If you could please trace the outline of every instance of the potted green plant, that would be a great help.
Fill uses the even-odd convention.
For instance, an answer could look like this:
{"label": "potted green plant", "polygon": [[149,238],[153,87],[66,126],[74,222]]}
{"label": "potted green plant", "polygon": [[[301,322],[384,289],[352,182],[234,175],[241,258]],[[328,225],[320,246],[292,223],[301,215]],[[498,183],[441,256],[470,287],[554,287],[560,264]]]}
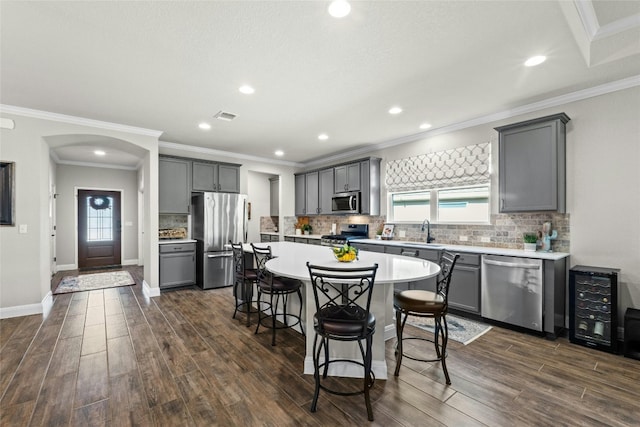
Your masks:
{"label": "potted green plant", "polygon": [[301,228],[304,234],[307,235],[311,234],[312,230],[312,229],[311,225],[307,223],[308,224],[303,224]]}
{"label": "potted green plant", "polygon": [[383,227],[384,226],[380,225],[376,232],[376,239],[380,240],[381,238],[382,240]]}
{"label": "potted green plant", "polygon": [[524,250],[530,252],[535,252],[536,250],[537,243],[538,239],[538,235],[535,233],[524,233],[523,236],[524,246]]}

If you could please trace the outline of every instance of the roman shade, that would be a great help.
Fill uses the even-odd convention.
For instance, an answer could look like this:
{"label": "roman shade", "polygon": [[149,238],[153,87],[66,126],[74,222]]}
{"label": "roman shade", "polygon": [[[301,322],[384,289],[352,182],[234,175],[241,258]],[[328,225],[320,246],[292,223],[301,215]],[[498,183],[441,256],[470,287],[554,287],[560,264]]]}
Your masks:
{"label": "roman shade", "polygon": [[385,173],[385,183],[389,192],[395,192],[430,189],[449,187],[488,184],[490,180],[490,142],[476,144],[395,160],[391,160],[386,163]]}

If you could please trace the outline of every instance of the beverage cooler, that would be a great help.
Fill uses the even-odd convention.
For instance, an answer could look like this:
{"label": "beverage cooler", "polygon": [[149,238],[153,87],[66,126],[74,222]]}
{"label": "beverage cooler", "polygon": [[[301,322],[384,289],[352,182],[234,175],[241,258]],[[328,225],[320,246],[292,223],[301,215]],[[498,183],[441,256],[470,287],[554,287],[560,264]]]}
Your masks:
{"label": "beverage cooler", "polygon": [[570,322],[570,342],[613,353],[617,352],[617,289],[619,269],[584,266],[579,265],[571,268],[569,274]]}

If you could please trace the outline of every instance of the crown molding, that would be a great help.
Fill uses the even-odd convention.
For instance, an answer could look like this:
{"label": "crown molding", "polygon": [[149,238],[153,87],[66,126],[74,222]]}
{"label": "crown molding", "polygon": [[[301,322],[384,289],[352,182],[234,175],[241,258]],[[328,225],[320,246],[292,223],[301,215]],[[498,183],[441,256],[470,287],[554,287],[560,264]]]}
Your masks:
{"label": "crown molding", "polygon": [[134,134],[159,138],[163,131],[154,130],[107,122],[79,117],[20,107],[3,104],[0,104],[0,112],[22,116],[78,125],[102,129],[111,130]]}
{"label": "crown molding", "polygon": [[55,162],[58,164],[64,165],[79,166],[97,168],[115,169],[124,170],[129,170],[133,171],[137,170],[138,166],[126,166],[113,164],[99,163],[86,162],[72,161],[60,160]]}
{"label": "crown molding", "polygon": [[362,154],[395,146],[442,134],[448,133],[513,117],[586,99],[634,87],[640,86],[640,74],[628,78],[544,100],[539,102],[528,104],[520,107],[491,114],[418,133],[398,138],[350,151],[334,156],[320,160],[316,160],[305,163],[303,167],[315,166],[316,164],[336,161]]}
{"label": "crown molding", "polygon": [[255,156],[237,153],[219,150],[177,143],[165,141],[158,141],[158,148],[164,148],[210,155],[228,157],[256,161],[260,162],[293,167],[303,167],[307,164],[301,163],[271,159]]}

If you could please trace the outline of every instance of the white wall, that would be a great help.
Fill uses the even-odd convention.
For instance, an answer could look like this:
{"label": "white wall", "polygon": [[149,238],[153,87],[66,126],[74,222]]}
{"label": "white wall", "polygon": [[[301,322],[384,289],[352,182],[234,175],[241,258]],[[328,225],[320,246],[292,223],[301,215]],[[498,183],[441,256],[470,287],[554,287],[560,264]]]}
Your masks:
{"label": "white wall", "polygon": [[77,269],[77,240],[76,223],[77,199],[76,189],[90,189],[121,190],[122,248],[122,264],[136,264],[138,257],[138,184],[137,171],[129,170],[67,165],[59,164],[57,168],[57,232],[57,261],[59,266],[65,266],[69,269]]}
{"label": "white wall", "polygon": [[[116,143],[134,147],[140,152],[146,153],[143,166],[147,185],[145,192],[145,211],[151,219],[145,225],[145,267],[144,280],[152,288],[158,288],[157,207],[157,137],[148,132],[135,133],[117,130],[117,126],[100,127],[96,122],[85,122],[81,119],[55,116],[47,120],[45,111],[17,115],[3,111],[1,116],[15,121],[15,129],[1,129],[0,158],[4,161],[16,161],[16,224],[27,225],[27,233],[18,233],[19,227],[0,227],[0,318],[46,312],[46,305],[51,304],[49,204],[50,179],[57,178],[55,174],[50,174],[50,144],[64,145],[64,136],[91,135],[98,135],[113,138]],[[153,233],[147,228],[154,228]]]}
{"label": "white wall", "polygon": [[[619,311],[621,319],[627,307],[640,308],[640,166],[640,88],[636,87],[482,125],[426,138],[413,142],[367,153],[367,155],[382,157],[381,178],[384,183],[386,161],[430,152],[487,141],[492,141],[492,212],[497,213],[498,178],[497,174],[498,136],[495,127],[562,112],[566,113],[571,119],[567,125],[567,211],[570,215],[571,238],[570,249],[570,266],[581,265],[621,268],[620,302]],[[386,215],[386,191],[383,183],[381,198],[383,202],[381,212]]]}
{"label": "white wall", "polygon": [[260,242],[260,216],[270,216],[270,183],[269,179],[272,175],[257,172],[249,171],[247,175],[248,183],[247,188],[248,200],[251,204],[252,214],[249,223],[249,230],[247,242]]}

